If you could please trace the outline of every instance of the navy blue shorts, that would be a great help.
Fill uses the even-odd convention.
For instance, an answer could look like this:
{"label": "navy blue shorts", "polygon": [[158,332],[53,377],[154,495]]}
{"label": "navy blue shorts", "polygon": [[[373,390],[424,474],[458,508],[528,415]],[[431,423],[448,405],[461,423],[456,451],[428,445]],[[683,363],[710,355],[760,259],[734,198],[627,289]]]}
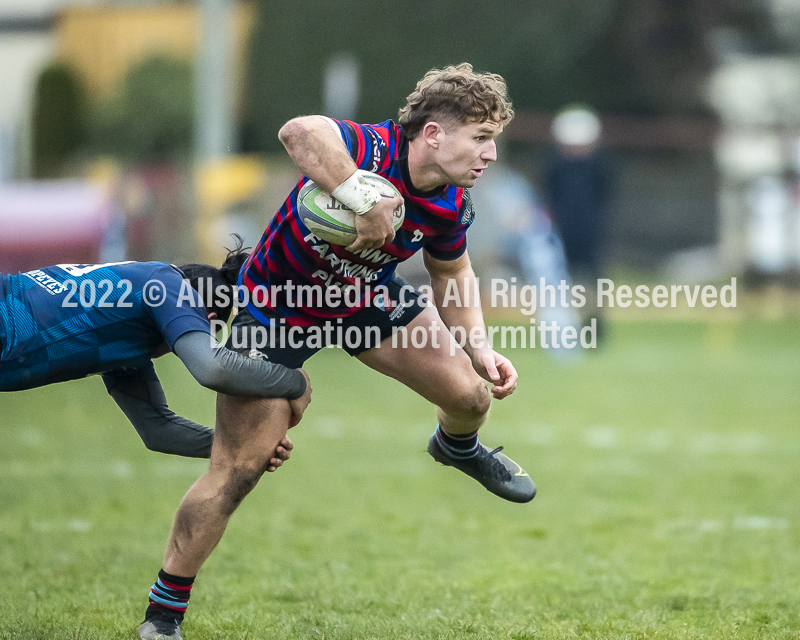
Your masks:
{"label": "navy blue shorts", "polygon": [[[264,357],[270,361],[292,368],[299,368],[313,355],[322,348],[338,344],[352,357],[377,346],[384,340],[406,326],[424,310],[426,303],[424,296],[396,276],[386,285],[391,303],[381,305],[372,303],[348,317],[325,320],[307,327],[292,327],[278,314],[265,308],[261,312],[270,319],[269,325],[263,324],[246,309],[241,309],[231,324],[231,334],[226,344],[227,348],[253,358]],[[401,302],[400,293],[405,286]]]}

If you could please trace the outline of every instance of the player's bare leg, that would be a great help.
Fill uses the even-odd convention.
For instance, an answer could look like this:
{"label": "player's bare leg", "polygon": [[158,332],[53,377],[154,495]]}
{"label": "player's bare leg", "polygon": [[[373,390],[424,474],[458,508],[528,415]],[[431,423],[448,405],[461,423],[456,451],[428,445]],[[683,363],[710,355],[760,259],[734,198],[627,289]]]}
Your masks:
{"label": "player's bare leg", "polygon": [[177,512],[159,579],[151,590],[150,603],[145,620],[139,628],[139,637],[146,639],[164,638],[181,639],[180,627],[194,577],[220,540],[233,513],[245,497],[256,485],[265,472],[272,470],[288,457],[288,452],[283,455],[279,452],[290,424],[291,412],[289,401],[280,398],[263,400],[218,394],[216,428],[208,471],[187,491]]}
{"label": "player's bare leg", "polygon": [[371,349],[359,355],[358,359],[371,368],[397,380],[413,390],[436,406],[440,425],[449,433],[456,434],[474,433],[484,424],[490,408],[491,398],[485,382],[473,369],[469,356],[456,342],[444,325],[435,309],[429,307],[420,313],[404,330],[410,334],[417,327],[426,328],[427,338],[423,347],[414,347],[410,339],[404,342],[402,336],[385,339],[379,347]]}
{"label": "player's bare leg", "polygon": [[[485,382],[473,369],[471,360],[445,327],[435,309],[428,307],[404,329],[409,333],[422,326],[428,334],[424,346],[414,347],[410,339],[405,344],[400,336],[385,339],[379,346],[357,356],[364,364],[401,382],[437,406],[439,427],[429,442],[428,452],[440,463],[455,467],[479,481],[490,491],[506,499],[517,502],[528,502],[536,495],[535,485],[522,468],[506,456],[477,442],[476,433],[486,420],[491,403],[491,398]],[[450,449],[442,439],[458,447],[461,438],[474,440],[474,448],[462,457],[457,449]]]}
{"label": "player's bare leg", "polygon": [[281,399],[255,400],[251,398],[240,398],[219,394],[217,401],[216,431],[208,470],[187,492],[177,512],[164,563],[164,569],[171,574],[182,576],[194,576],[221,539],[230,517],[245,497],[256,485],[274,457],[279,444],[287,432],[291,413],[288,401]]}

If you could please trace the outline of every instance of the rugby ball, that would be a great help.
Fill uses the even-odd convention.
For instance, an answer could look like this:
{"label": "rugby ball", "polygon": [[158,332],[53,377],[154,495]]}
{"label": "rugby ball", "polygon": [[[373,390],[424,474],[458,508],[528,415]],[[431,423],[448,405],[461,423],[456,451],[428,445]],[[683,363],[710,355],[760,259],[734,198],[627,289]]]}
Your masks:
{"label": "rugby ball", "polygon": [[[298,214],[309,231],[321,239],[336,245],[348,246],[356,240],[357,234],[355,227],[355,213],[340,203],[328,193],[310,180],[301,188],[298,198]],[[363,179],[371,182],[384,197],[390,198],[400,196],[399,191],[385,178],[376,173],[363,174]],[[405,208],[403,203],[393,212],[393,225],[396,232],[404,221]]]}

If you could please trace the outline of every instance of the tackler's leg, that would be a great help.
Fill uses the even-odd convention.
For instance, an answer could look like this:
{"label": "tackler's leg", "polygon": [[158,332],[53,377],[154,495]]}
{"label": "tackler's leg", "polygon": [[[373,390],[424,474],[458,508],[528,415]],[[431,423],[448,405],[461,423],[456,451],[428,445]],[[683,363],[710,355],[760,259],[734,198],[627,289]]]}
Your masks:
{"label": "tackler's leg", "polygon": [[287,433],[291,413],[289,402],[284,399],[257,399],[220,395],[217,400],[217,422],[208,471],[195,482],[184,497],[176,515],[162,570],[150,593],[150,600],[145,619],[139,629],[139,637],[145,639],[166,638],[181,639],[180,629],[194,579],[202,565],[221,539],[231,515],[268,469],[279,444]]}

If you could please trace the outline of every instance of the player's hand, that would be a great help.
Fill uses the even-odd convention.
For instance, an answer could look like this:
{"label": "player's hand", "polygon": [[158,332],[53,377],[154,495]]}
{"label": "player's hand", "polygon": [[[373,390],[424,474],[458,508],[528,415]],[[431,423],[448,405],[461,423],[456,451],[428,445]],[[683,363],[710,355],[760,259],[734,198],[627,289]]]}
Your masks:
{"label": "player's hand", "polygon": [[267,471],[272,472],[276,471],[283,463],[289,459],[293,448],[293,443],[286,435],[284,437],[276,449],[275,457],[271,458]]}
{"label": "player's hand", "polygon": [[384,196],[372,209],[363,215],[355,215],[355,225],[358,237],[347,249],[353,253],[364,249],[376,249],[393,240],[395,236],[394,225],[394,211],[403,204],[403,198],[399,196],[391,198]]}
{"label": "player's hand", "polygon": [[312,388],[309,376],[302,368],[298,370],[302,373],[306,380],[306,389],[303,395],[296,399],[290,401],[290,405],[292,413],[289,424],[289,428],[292,428],[300,422],[306,409],[311,401]]}
{"label": "player's hand", "polygon": [[484,379],[494,384],[490,391],[494,398],[500,400],[512,394],[517,386],[518,375],[510,360],[490,348],[486,347],[475,351],[472,355],[473,368]]}

